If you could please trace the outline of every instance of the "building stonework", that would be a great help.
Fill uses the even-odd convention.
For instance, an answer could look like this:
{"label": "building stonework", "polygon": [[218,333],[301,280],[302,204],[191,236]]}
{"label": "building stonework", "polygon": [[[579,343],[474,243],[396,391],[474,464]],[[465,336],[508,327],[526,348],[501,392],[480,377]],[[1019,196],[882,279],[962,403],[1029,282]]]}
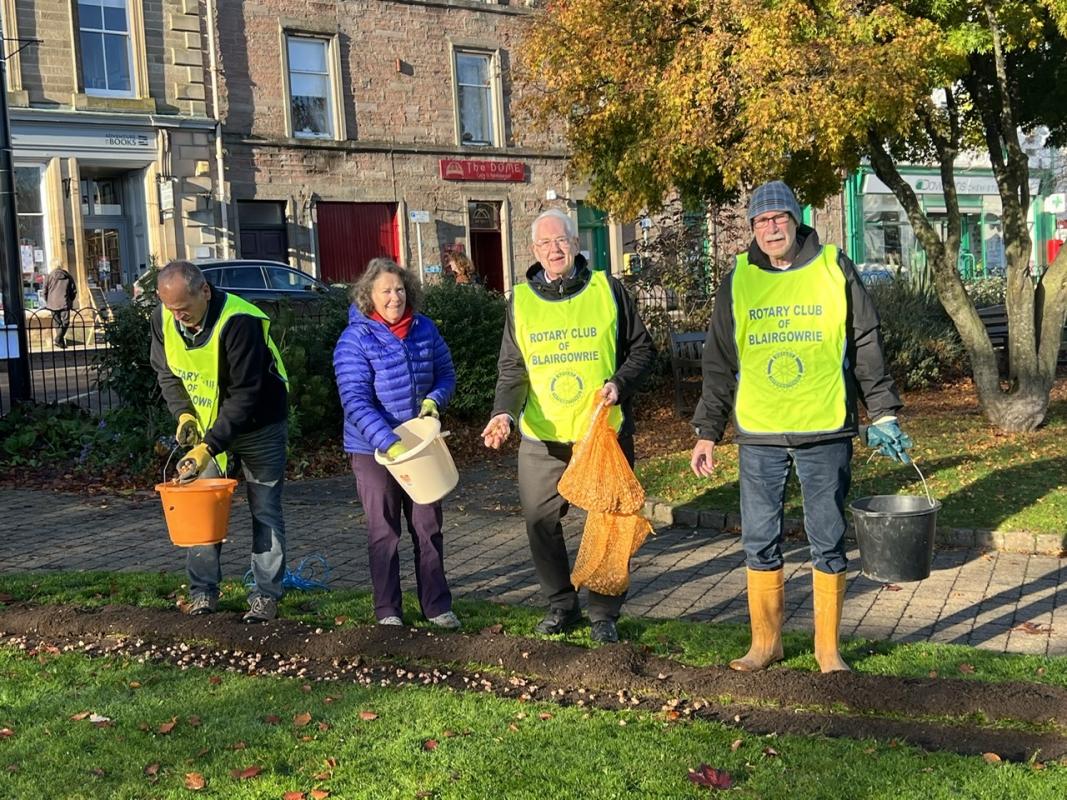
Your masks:
{"label": "building stonework", "polygon": [[[256,0],[219,13],[220,113],[224,134],[233,244],[242,256],[264,257],[284,239],[285,249],[272,251],[293,265],[329,280],[350,280],[362,270],[368,257],[390,254],[413,270],[422,262],[427,280],[433,280],[449,250],[469,252],[488,286],[505,290],[522,278],[530,261],[529,226],[538,213],[552,206],[576,209],[565,176],[567,162],[562,140],[545,133],[514,131],[516,91],[511,78],[516,48],[533,17],[525,7],[462,0],[374,2],[307,2],[295,0]],[[309,73],[327,72],[328,92],[328,111],[313,132],[298,129],[299,91]],[[522,181],[452,180],[442,178],[441,159],[470,162],[468,172],[489,169],[483,162],[493,162],[497,170],[522,169]],[[460,75],[484,101],[484,117],[461,110]],[[270,226],[246,227],[247,218],[276,220],[269,240],[260,237]],[[488,141],[470,144],[465,125],[474,125]],[[411,216],[429,220],[416,226]],[[379,232],[382,242],[368,242]]]}
{"label": "building stonework", "polygon": [[214,254],[217,240],[214,159],[215,124],[208,106],[206,55],[209,32],[201,0],[127,0],[120,4],[81,0],[0,0],[0,14],[8,53],[32,39],[7,63],[7,85],[18,200],[19,240],[28,305],[33,306],[33,290],[54,262],[63,262],[78,279],[80,304],[101,304],[119,287],[129,291],[134,280],[152,263]]}

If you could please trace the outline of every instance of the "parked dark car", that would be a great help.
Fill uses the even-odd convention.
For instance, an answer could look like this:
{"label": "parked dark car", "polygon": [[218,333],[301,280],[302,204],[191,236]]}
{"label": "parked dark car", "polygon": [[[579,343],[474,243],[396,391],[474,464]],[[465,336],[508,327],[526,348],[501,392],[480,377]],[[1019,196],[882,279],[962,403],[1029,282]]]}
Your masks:
{"label": "parked dark car", "polygon": [[[332,290],[329,285],[307,274],[282,263],[263,260],[237,259],[233,260],[215,259],[194,260],[211,284],[249,301],[312,300],[325,296]],[[145,289],[141,284],[142,278],[134,282],[134,297],[138,299]]]}

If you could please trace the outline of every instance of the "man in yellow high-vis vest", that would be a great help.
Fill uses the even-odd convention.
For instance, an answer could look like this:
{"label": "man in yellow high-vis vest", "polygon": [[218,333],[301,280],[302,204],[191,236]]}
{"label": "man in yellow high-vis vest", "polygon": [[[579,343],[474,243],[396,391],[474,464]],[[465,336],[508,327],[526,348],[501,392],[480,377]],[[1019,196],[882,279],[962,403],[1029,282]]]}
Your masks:
{"label": "man in yellow high-vis vest", "polygon": [[[561,210],[553,209],[540,214],[531,225],[532,253],[537,260],[526,273],[527,282],[515,286],[507,308],[507,319],[501,345],[493,416],[483,432],[485,446],[499,448],[517,424],[521,435],[518,460],[519,493],[535,568],[550,609],[535,630],[544,635],[563,633],[582,621],[577,593],[570,580],[570,561],[560,522],[569,508],[556,487],[571,457],[573,444],[585,434],[593,408],[599,401],[612,405],[608,418],[619,434],[619,442],[632,467],[634,458],[631,398],[655,362],[655,348],[633,300],[619,281],[603,272],[591,270],[580,251],[575,221]],[[588,604],[592,639],[602,643],[619,641],[616,624],[625,595],[609,596],[590,591]]]}
{"label": "man in yellow high-vis vest", "polygon": [[[239,456],[245,478],[253,531],[251,565],[254,582],[244,623],[266,622],[275,618],[285,570],[285,529],[281,503],[286,461],[288,396],[287,378],[281,356],[269,333],[269,322],[265,314],[249,302],[211,286],[195,264],[176,260],[160,270],[157,287],[160,303],[153,312],[151,359],[166,405],[178,421],[176,436],[179,444],[192,447],[177,464],[181,481],[216,476],[227,468],[227,452]],[[221,544],[188,548],[186,565],[189,581],[188,613],[197,615],[215,612],[219,598]]]}
{"label": "man in yellow high-vis vest", "polygon": [[838,642],[846,575],[845,504],[851,477],[852,437],[858,434],[857,399],[863,402],[874,424],[865,430],[867,443],[886,455],[907,462],[911,441],[900,429],[895,415],[902,405],[885,362],[877,313],[851,261],[833,245],[822,245],[815,230],[805,225],[792,189],[779,180],[758,187],[749,199],[748,216],[754,239],[719,289],[703,353],[703,391],[693,419],[698,438],[690,464],[696,475],[710,477],[714,468],[714,445],[722,439],[732,409],[739,452],[742,536],[745,551],[752,645],[747,654],[729,664],[734,670],[757,671],[783,658],[781,633],[784,616],[783,521],[785,488],[791,469],[796,470],[802,492],[805,531],[810,545],[813,574],[815,656],[822,672],[849,670],[839,653]]}

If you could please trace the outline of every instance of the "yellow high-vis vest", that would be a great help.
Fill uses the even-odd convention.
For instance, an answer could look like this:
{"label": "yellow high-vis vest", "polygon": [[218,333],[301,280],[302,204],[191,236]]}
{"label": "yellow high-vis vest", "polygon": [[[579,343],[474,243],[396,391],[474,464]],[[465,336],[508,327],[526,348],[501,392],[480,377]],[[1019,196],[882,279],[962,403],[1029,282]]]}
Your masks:
{"label": "yellow high-vis vest", "polygon": [[[551,442],[575,442],[585,434],[598,392],[615,371],[618,311],[607,276],[602,272],[593,272],[589,283],[578,293],[557,301],[544,300],[527,284],[517,285],[513,295],[515,336],[524,360],[530,383],[526,404],[519,421],[520,432],[526,437]],[[616,431],[621,430],[622,411],[616,404],[609,412],[609,421]]]}
{"label": "yellow high-vis vest", "polygon": [[732,305],[739,370],[735,409],[735,421],[742,432],[758,434],[807,433],[831,432],[841,428],[846,418],[845,351],[847,339],[847,280],[837,261],[837,248],[826,244],[815,259],[803,267],[779,271],[762,269],[748,262],[747,253],[738,256],[732,280]]}
{"label": "yellow high-vis vest", "polygon": [[[193,406],[202,433],[207,433],[217,417],[220,397],[219,376],[220,348],[223,330],[231,318],[238,315],[249,315],[261,320],[264,338],[271,352],[279,376],[288,384],[287,374],[279,351],[269,334],[270,322],[266,314],[252,304],[232,294],[227,294],[224,306],[206,342],[196,347],[190,347],[188,342],[178,330],[173,314],[164,306],[162,312],[164,350],[170,371],[181,380]],[[219,453],[214,457],[222,470],[226,468],[226,454]]]}

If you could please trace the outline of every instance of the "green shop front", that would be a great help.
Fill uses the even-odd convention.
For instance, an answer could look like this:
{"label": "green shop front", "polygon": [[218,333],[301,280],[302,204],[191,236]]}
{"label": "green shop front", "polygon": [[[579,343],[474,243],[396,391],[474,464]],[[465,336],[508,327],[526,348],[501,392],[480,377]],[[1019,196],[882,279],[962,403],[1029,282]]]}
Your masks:
{"label": "green shop front", "polygon": [[[926,255],[911,226],[904,210],[890,190],[867,166],[847,177],[845,185],[845,209],[849,254],[862,269],[870,271],[915,272],[925,268]],[[961,216],[961,241],[958,266],[964,280],[1005,274],[1005,263],[1000,198],[991,169],[958,170],[956,180]],[[946,232],[948,220],[940,174],[935,168],[901,167],[901,175],[915,192],[922,209],[943,238]],[[1055,236],[1056,216],[1042,211],[1045,198],[1040,194],[1040,177],[1030,177],[1031,203],[1027,219],[1032,237],[1031,270],[1037,273],[1047,266],[1047,241]]]}

